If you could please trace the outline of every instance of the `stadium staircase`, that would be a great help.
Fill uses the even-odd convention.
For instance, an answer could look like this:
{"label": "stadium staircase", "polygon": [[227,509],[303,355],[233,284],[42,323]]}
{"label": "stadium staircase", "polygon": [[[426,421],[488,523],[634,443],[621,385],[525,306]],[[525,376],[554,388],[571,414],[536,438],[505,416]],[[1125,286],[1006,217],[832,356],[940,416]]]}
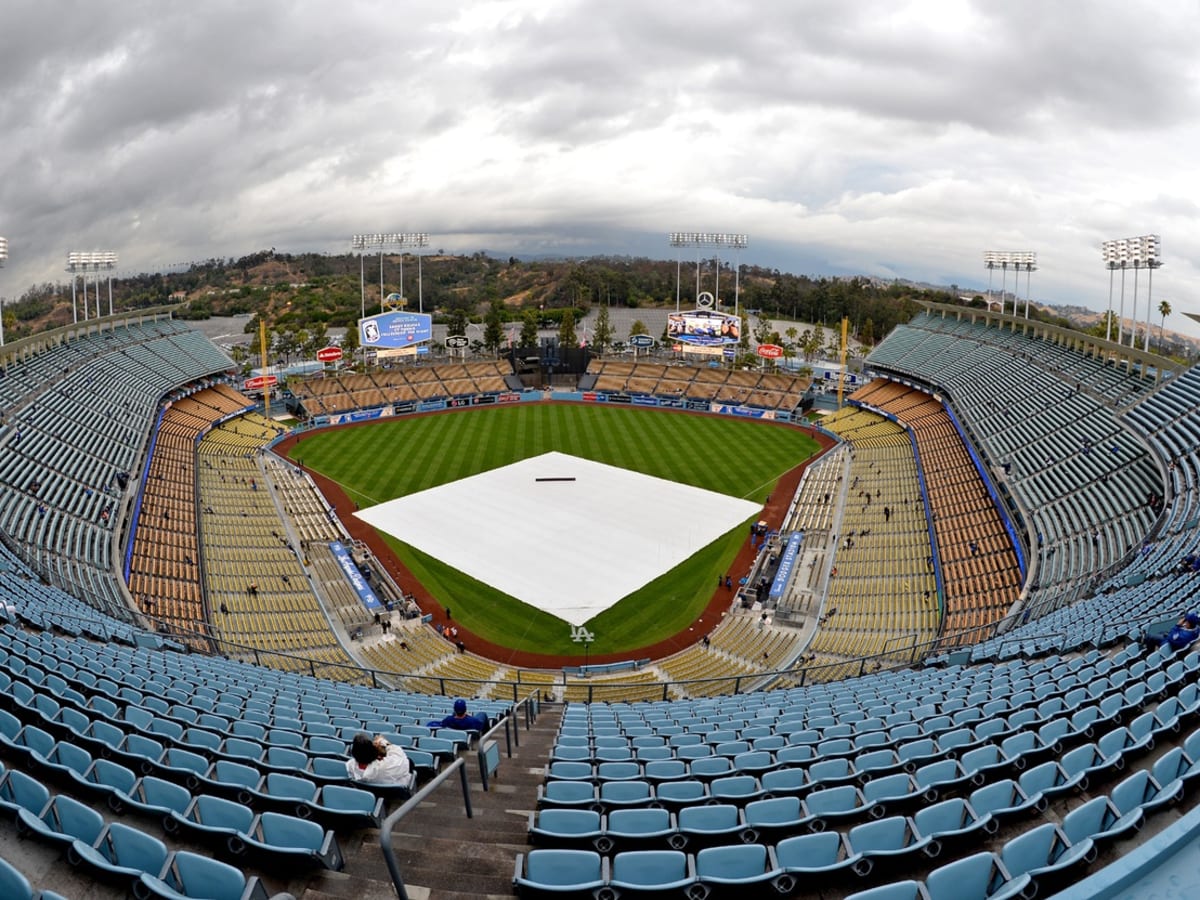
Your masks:
{"label": "stadium staircase", "polygon": [[[561,724],[562,706],[544,704],[530,731],[521,730],[519,747],[514,745],[511,759],[502,753],[500,768],[489,782],[490,791],[483,791],[473,750],[466,758],[473,818],[466,819],[457,776],[452,776],[430,798],[402,820],[393,832],[393,845],[410,900],[436,900],[488,896],[512,898],[513,859],[527,848],[528,813],[535,808],[537,788],[543,781],[545,764]],[[295,893],[299,900],[395,900],[396,895],[381,852],[378,830],[367,830],[341,838],[346,864],[344,873],[325,872],[310,881],[307,890]]]}

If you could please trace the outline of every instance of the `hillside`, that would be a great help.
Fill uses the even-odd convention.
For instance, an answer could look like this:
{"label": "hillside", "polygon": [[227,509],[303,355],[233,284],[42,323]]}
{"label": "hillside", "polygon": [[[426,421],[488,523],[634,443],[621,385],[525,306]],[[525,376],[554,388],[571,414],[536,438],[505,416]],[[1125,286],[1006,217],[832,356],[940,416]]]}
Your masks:
{"label": "hillside", "polygon": [[[677,261],[625,257],[551,260],[496,259],[481,253],[461,257],[436,251],[422,257],[391,255],[382,258],[382,294],[403,293],[409,309],[420,308],[440,319],[460,314],[478,322],[494,303],[504,319],[520,318],[524,311],[535,310],[544,321],[563,309],[585,310],[594,305],[628,308],[675,306],[677,293],[682,306],[693,307],[696,297],[696,265],[686,266],[677,287]],[[126,277],[112,282],[114,310],[128,310],[179,302],[183,318],[203,319],[211,315],[252,314],[246,331],[257,330],[257,316],[265,317],[275,335],[303,333],[308,339],[323,335],[326,328],[352,325],[364,307],[369,314],[380,309],[380,257],[371,256],[304,254],[294,255],[263,251],[234,260],[209,260],[179,272]],[[915,300],[952,301],[948,293],[900,283],[885,284],[863,278],[845,279],[816,278],[743,265],[739,277],[741,307],[772,317],[833,325],[846,315],[856,336],[869,345],[916,312]],[[35,286],[4,307],[5,333],[10,340],[73,321],[70,282]],[[732,306],[735,276],[732,266],[722,265],[719,288],[722,306]],[[717,292],[716,273],[710,260],[700,272],[700,291]],[[101,308],[107,312],[107,291]]]}

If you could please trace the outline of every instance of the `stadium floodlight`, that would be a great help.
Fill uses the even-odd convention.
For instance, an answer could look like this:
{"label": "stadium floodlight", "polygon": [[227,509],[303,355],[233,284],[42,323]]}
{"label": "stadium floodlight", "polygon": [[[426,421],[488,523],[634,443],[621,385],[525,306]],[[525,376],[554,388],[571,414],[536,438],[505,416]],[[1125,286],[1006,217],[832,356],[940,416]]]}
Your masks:
{"label": "stadium floodlight", "polygon": [[[3,268],[8,258],[8,240],[4,237],[0,237],[0,268]],[[0,294],[0,347],[3,347],[4,343],[3,318],[3,296]]]}
{"label": "stadium floodlight", "polygon": [[[379,249],[381,311],[385,297],[384,284],[383,255],[386,248],[402,249],[427,247],[429,240],[429,234],[420,232],[403,232],[401,233],[366,233],[353,235],[351,243],[352,250],[360,252],[360,273],[361,317],[365,317],[365,270],[363,258],[365,251]],[[423,289],[420,258],[418,254],[419,310],[423,313]],[[400,293],[403,297],[403,252],[400,263]]]}
{"label": "stadium floodlight", "polygon": [[[1011,254],[1016,272],[1015,281],[1019,279],[1019,275],[1022,270],[1026,272],[1026,300],[1024,310],[1024,318],[1028,320],[1031,297],[1031,276],[1033,271],[1037,270],[1037,253],[1033,251],[1022,251]],[[1014,316],[1016,312],[1016,300],[1014,300]],[[1014,288],[1018,287],[1015,282]]]}
{"label": "stadium floodlight", "polygon": [[[1006,274],[1009,266],[1012,262],[1012,253],[1004,251],[984,251],[984,263],[989,272],[989,310],[992,297],[992,275],[995,268],[999,267],[1002,271],[1002,282],[1000,295],[1001,315],[1005,313]],[[1014,316],[1016,312],[1016,301],[1014,296]]]}
{"label": "stadium floodlight", "polygon": [[[669,232],[668,239],[670,246],[680,249],[687,247],[697,247],[696,296],[700,294],[700,248],[712,248],[718,251],[722,248],[732,249],[735,254],[735,314],[737,314],[740,300],[740,265],[737,261],[741,251],[748,246],[748,236],[742,233],[706,232]],[[718,252],[715,257],[716,269],[716,281],[713,297],[719,310],[719,287],[720,257]],[[680,291],[681,253],[677,257],[677,313],[680,307]]]}
{"label": "stadium floodlight", "polygon": [[1102,255],[1106,266],[1110,271],[1110,297],[1109,312],[1111,312],[1112,274],[1118,267],[1122,272],[1120,311],[1118,318],[1117,344],[1123,344],[1125,270],[1129,267],[1134,269],[1134,291],[1130,348],[1136,347],[1138,274],[1140,269],[1147,268],[1149,280],[1144,350],[1148,351],[1152,305],[1152,271],[1162,265],[1160,253],[1160,237],[1154,233],[1130,238],[1111,240],[1102,243]]}
{"label": "stadium floodlight", "polygon": [[1024,270],[1027,275],[1027,295],[1024,318],[1028,318],[1029,302],[1029,285],[1032,273],[1037,267],[1037,253],[1032,251],[983,251],[984,263],[989,272],[989,309],[992,295],[992,277],[995,268],[1002,268],[1001,300],[1001,315],[1005,313],[1006,274],[1009,267],[1014,269],[1014,293],[1013,316],[1017,316],[1019,301],[1019,273]]}
{"label": "stadium floodlight", "polygon": [[83,303],[84,321],[88,319],[88,296],[87,287],[89,274],[93,275],[96,288],[96,317],[100,318],[102,314],[99,285],[101,272],[107,272],[109,315],[113,315],[112,282],[112,273],[117,264],[117,254],[112,251],[68,251],[66,271],[72,275],[72,292],[73,318],[76,323],[79,317],[76,308],[76,278],[82,277],[84,292]]}
{"label": "stadium floodlight", "polygon": [[[1111,333],[1113,298],[1113,284],[1115,271],[1119,268],[1124,269],[1122,250],[1123,241],[1109,240],[1101,243],[1102,258],[1110,274],[1110,285],[1108,305],[1106,316],[1106,330],[1105,341],[1111,341]],[[1124,277],[1123,272],[1122,289],[1123,298]],[[1123,314],[1123,299],[1122,301],[1122,316]]]}

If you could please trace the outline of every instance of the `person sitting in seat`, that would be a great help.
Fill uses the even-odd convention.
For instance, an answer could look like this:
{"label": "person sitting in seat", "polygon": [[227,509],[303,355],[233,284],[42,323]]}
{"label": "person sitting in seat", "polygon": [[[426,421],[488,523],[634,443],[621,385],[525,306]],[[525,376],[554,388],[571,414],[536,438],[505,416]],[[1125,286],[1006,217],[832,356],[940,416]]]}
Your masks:
{"label": "person sitting in seat", "polygon": [[353,781],[367,782],[382,785],[406,785],[411,777],[410,761],[401,747],[391,744],[381,736],[372,737],[363,731],[354,736],[351,746],[350,757],[346,764],[348,777]]}
{"label": "person sitting in seat", "polygon": [[1144,642],[1148,648],[1155,649],[1164,645],[1168,645],[1174,650],[1181,650],[1187,648],[1200,637],[1200,614],[1193,612],[1187,612],[1166,634],[1158,635],[1146,635]]}
{"label": "person sitting in seat", "polygon": [[434,728],[450,728],[460,730],[468,730],[482,732],[487,730],[489,724],[486,715],[469,715],[466,701],[460,698],[454,701],[453,708],[453,714],[438,721],[427,722],[427,727]]}

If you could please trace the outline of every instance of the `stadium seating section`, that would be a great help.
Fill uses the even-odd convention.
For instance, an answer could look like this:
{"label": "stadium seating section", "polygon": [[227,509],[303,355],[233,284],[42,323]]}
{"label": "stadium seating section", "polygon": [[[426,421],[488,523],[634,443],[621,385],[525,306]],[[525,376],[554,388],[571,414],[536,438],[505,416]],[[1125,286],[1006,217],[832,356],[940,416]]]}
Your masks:
{"label": "stadium seating section", "polygon": [[[504,802],[528,814],[528,849],[512,859],[512,890],[521,897],[778,896],[961,898],[1048,895],[1084,880],[1069,896],[1095,896],[1165,865],[1174,830],[1200,828],[1194,790],[1200,774],[1200,650],[1145,646],[1145,631],[1194,604],[1200,495],[1200,370],[1133,369],[1118,356],[1053,341],[1007,319],[933,307],[891,333],[867,359],[871,379],[821,425],[838,446],[806,470],[781,530],[805,534],[793,584],[767,617],[735,607],[701,644],[612,673],[532,672],[463,652],[416,617],[376,632],[329,548],[349,539],[307,476],[269,451],[285,430],[229,384],[232,361],[202,336],[162,314],[78,329],[5,366],[0,385],[0,801],[11,829],[100,882],[145,897],[260,897],[307,872],[337,872],[382,819],[389,799],[346,779],[347,742],[360,730],[383,733],[410,753],[421,785],[467,745],[427,726],[460,694],[489,717],[510,712],[514,685],[564,702],[536,795]],[[502,364],[430,364],[307,380],[293,391],[310,416],[509,390]],[[794,411],[808,385],[807,377],[594,359],[588,374],[595,389]],[[0,861],[0,896],[56,898],[10,861]]]}

